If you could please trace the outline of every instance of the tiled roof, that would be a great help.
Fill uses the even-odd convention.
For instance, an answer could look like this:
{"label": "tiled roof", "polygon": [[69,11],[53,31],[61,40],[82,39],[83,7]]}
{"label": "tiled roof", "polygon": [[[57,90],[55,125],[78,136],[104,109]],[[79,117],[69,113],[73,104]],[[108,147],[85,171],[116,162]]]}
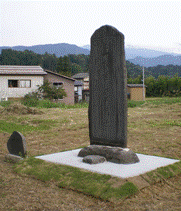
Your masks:
{"label": "tiled roof", "polygon": [[76,80],[74,83],[75,86],[79,86],[83,85],[83,82]]}
{"label": "tiled roof", "polygon": [[56,75],[57,76],[65,78],[69,80],[75,81],[75,79],[65,76],[64,76],[60,74],[49,70],[45,70],[45,72]]}
{"label": "tiled roof", "polygon": [[5,65],[0,65],[0,75],[46,75],[47,73],[39,66],[21,66]]}
{"label": "tiled roof", "polygon": [[77,73],[79,74],[75,74],[73,77],[73,78],[78,79],[85,78],[89,76],[89,73]]}
{"label": "tiled roof", "polygon": [[[143,87],[143,84],[127,84],[128,87]],[[144,87],[147,87],[145,84]]]}

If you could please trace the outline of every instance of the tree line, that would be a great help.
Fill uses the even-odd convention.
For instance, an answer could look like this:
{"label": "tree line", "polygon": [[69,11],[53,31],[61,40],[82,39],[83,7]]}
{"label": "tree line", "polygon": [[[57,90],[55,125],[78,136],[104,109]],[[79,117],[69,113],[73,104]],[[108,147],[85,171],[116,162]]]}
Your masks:
{"label": "tree line", "polygon": [[[48,54],[47,52],[44,54],[37,54],[32,51],[27,50],[23,51],[18,51],[10,49],[3,49],[0,55],[0,65],[38,65],[45,69],[53,71],[61,74],[67,76],[71,77],[78,73],[85,72],[89,72],[89,66],[88,68],[89,59],[89,55],[80,54],[78,55],[70,54],[66,56],[61,57],[57,58],[55,54]],[[145,84],[147,87],[146,92],[146,96],[156,96],[154,97],[163,96],[181,96],[181,66],[175,65],[169,65],[165,66],[159,65],[158,66],[145,68]],[[126,61],[128,84],[142,84],[142,74],[143,68],[128,61]]]}
{"label": "tree line", "polygon": [[[88,64],[89,62],[89,55],[79,54],[78,55],[72,54],[58,58],[55,54],[48,54],[47,52],[44,54],[37,54],[32,51],[27,50],[23,51],[18,51],[10,49],[3,49],[0,55],[0,65],[38,65],[45,69],[60,73],[61,73],[68,76],[72,76],[77,73],[84,72],[88,72],[89,70]],[[158,76],[163,75],[173,77],[177,72],[179,77],[181,77],[181,66],[175,65],[169,65],[165,66],[161,65],[157,65],[157,66],[145,68],[145,77],[154,76],[152,77],[158,78]],[[135,78],[139,76],[142,72],[142,67],[138,65],[136,65],[128,61],[126,61],[126,65],[128,77]]]}
{"label": "tree line", "polygon": [[76,55],[70,54],[67,56],[59,57],[59,58],[54,54],[50,54],[46,53],[42,55],[41,54],[37,54],[32,51],[27,50],[23,51],[18,51],[10,49],[2,49],[0,56],[0,65],[31,65],[29,66],[37,65],[42,67],[42,68],[62,74],[66,76],[70,76],[70,77],[77,73],[82,72],[88,72],[88,62],[89,56],[84,55],[82,54]]}
{"label": "tree line", "polygon": [[[174,77],[172,77],[161,75],[156,78],[152,76],[145,78],[144,83],[146,86],[146,96],[149,97],[163,97],[167,96],[172,97],[176,97],[181,96],[181,77],[178,76],[178,74],[175,74]],[[128,78],[127,83],[130,84],[141,84],[144,82],[142,81],[143,77],[141,73],[137,78]]]}

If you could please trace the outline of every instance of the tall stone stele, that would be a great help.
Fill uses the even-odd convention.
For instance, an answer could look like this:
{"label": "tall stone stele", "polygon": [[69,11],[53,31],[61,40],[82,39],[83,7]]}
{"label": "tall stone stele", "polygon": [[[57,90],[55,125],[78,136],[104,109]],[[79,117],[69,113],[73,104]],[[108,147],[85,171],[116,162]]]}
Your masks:
{"label": "tall stone stele", "polygon": [[127,84],[127,73],[125,60],[124,39],[124,35],[115,28],[111,26],[105,25],[95,31],[91,38],[91,48],[89,64],[89,79],[90,83],[89,88],[90,92],[89,113],[89,128],[90,144],[103,145],[122,147],[124,148],[127,147],[127,90],[126,92]]}
{"label": "tall stone stele", "polygon": [[[115,28],[109,25],[105,25],[96,30],[93,34],[91,38],[91,49],[89,63],[89,86],[90,96],[88,116],[89,116],[89,127],[90,145],[89,149],[85,148],[79,152],[79,156],[86,156],[85,150],[88,154],[97,155],[95,154],[103,155],[104,153],[98,153],[98,146],[100,151],[101,150],[100,146],[104,146],[103,150],[105,153],[106,146],[109,148],[106,153],[111,154],[118,154],[122,151],[127,147],[127,74],[125,58],[124,41],[124,35]],[[113,151],[111,147],[114,147]],[[130,157],[130,151],[128,156]],[[112,151],[110,153],[110,148]]]}

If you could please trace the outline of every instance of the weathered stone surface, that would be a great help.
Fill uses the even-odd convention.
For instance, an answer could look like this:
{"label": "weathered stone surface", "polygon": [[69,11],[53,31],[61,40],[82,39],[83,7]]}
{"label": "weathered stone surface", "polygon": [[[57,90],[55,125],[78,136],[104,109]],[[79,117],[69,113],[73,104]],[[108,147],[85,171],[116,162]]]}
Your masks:
{"label": "weathered stone surface", "polygon": [[7,147],[10,154],[17,155],[19,156],[20,154],[24,157],[26,154],[26,142],[25,138],[20,132],[14,131],[10,137],[7,143]]}
{"label": "weathered stone surface", "polygon": [[6,154],[8,155],[5,155],[5,161],[10,161],[14,163],[16,163],[22,160],[23,160],[23,158],[19,156],[10,154]]}
{"label": "weathered stone surface", "polygon": [[105,146],[97,145],[91,145],[89,146],[84,148],[80,150],[79,154],[77,155],[80,157],[84,157],[90,155],[99,155],[105,157],[107,161],[114,162],[114,163],[129,164],[135,163],[139,162],[139,158],[138,157],[134,152],[129,149],[126,148],[126,149],[118,147]]}
{"label": "weathered stone surface", "polygon": [[102,156],[96,155],[87,155],[89,156],[85,156],[83,159],[83,162],[91,164],[95,164],[102,163],[106,161],[106,158]]}
{"label": "weathered stone surface", "polygon": [[110,146],[127,147],[127,93],[126,89],[127,79],[127,75],[125,59],[124,42],[124,35],[115,28],[111,26],[106,25],[101,27],[95,31],[91,38],[91,49],[89,63],[89,88],[90,92],[89,111],[89,128],[90,144],[105,145]]}

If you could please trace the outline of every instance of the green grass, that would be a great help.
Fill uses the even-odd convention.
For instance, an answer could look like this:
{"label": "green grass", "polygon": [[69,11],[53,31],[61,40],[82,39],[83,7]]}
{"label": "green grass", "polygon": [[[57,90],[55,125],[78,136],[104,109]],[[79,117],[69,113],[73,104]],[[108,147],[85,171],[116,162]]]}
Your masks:
{"label": "green grass", "polygon": [[51,126],[55,126],[53,125],[57,122],[53,120],[34,120],[30,121],[30,122],[38,124],[38,126],[31,126],[27,124],[20,124],[12,122],[11,123],[4,120],[0,120],[0,132],[4,132],[11,133],[14,131],[18,131],[22,133],[30,132],[32,131],[36,131],[47,130],[51,128]]}
{"label": "green grass", "polygon": [[61,106],[61,104],[59,103],[52,102],[48,100],[39,100],[38,103],[39,104],[35,107],[40,108],[60,108]]}
{"label": "green grass", "polygon": [[162,97],[164,98],[158,98],[155,100],[156,99],[152,100],[149,100],[149,97],[147,101],[146,99],[146,102],[154,105],[167,104],[181,103],[181,97],[173,98],[169,97],[171,98],[167,97]]}
{"label": "green grass", "polygon": [[111,198],[120,199],[124,198],[128,196],[132,195],[138,191],[138,189],[133,183],[129,182],[125,182],[122,186],[114,188],[110,182],[111,176],[109,175],[100,174],[91,172],[85,171],[81,169],[69,166],[45,162],[45,161],[31,157],[25,159],[25,160],[14,165],[14,172],[21,174],[33,175],[37,179],[41,180],[45,182],[48,181],[55,181],[58,187],[63,188],[69,188],[97,197],[107,200]]}
{"label": "green grass", "polygon": [[[113,187],[112,184],[115,182],[110,182],[111,176],[109,175],[100,174],[87,171],[77,168],[65,165],[63,165],[47,162],[33,157],[29,157],[18,163],[14,164],[13,168],[15,172],[22,175],[26,174],[27,175],[31,175],[35,178],[45,182],[48,181],[53,181],[58,187],[62,188],[66,188],[78,191],[96,197],[101,198],[105,200],[118,200],[123,199],[127,197],[136,193],[138,189],[133,183],[129,181],[129,179],[117,187]],[[158,182],[164,179],[167,179],[181,173],[181,161],[174,164],[164,167],[159,168],[155,170],[142,175],[142,178],[151,184]],[[119,179],[117,177],[117,182]]]}
{"label": "green grass", "polygon": [[178,119],[178,121],[170,121],[170,122],[166,120],[165,123],[161,124],[164,125],[177,126],[181,127],[181,123]]}
{"label": "green grass", "polygon": [[[169,97],[165,97],[161,98],[157,97],[159,98],[154,98],[154,100],[147,98],[147,100],[145,101],[135,101],[129,100],[127,101],[128,105],[128,107],[132,108],[135,107],[139,107],[145,103],[147,103],[155,105],[166,104],[181,103],[181,97],[173,98]],[[39,100],[38,103],[37,108],[60,108],[64,109],[79,108],[88,108],[89,104],[89,103],[86,102],[76,103],[73,105],[66,105],[63,103],[56,102],[52,102],[49,100]],[[10,104],[14,102],[14,101],[10,100],[12,101],[4,101],[0,102],[0,105],[4,107],[8,107]],[[21,102],[20,100],[19,102]]]}
{"label": "green grass", "polygon": [[75,105],[65,105],[65,103],[53,102],[52,102],[49,100],[39,100],[38,105],[35,107],[40,108],[60,108],[64,109],[79,108],[88,108],[88,104],[87,102],[77,103],[73,104]]}
{"label": "green grass", "polygon": [[[163,167],[161,167],[157,169],[147,173],[145,174],[149,177],[144,180],[146,180],[151,184],[153,184],[162,180],[170,178],[175,176],[176,175],[181,174],[181,161],[175,163],[174,164]],[[144,179],[144,174],[143,177]]]}
{"label": "green grass", "polygon": [[157,172],[165,178],[166,178],[166,179],[174,176],[174,172],[172,172],[168,166],[164,167],[163,167],[159,169],[158,170]]}
{"label": "green grass", "polygon": [[0,106],[4,107],[8,107],[12,102],[13,101],[0,101]]}
{"label": "green grass", "polygon": [[151,120],[147,122],[152,126],[150,127],[163,127],[176,126],[181,127],[181,123],[179,119],[176,121],[177,120],[172,121],[166,120],[162,121],[154,120],[155,121]]}
{"label": "green grass", "polygon": [[127,101],[128,107],[132,108],[135,107],[139,107],[145,103],[145,101],[135,101],[129,100]]}

